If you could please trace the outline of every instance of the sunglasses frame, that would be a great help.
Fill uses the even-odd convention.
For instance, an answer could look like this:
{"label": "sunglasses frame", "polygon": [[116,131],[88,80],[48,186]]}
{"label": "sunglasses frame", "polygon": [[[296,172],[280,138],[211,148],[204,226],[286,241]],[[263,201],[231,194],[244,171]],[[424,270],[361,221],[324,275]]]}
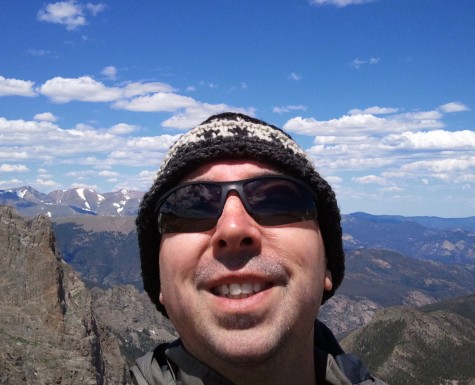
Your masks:
{"label": "sunglasses frame", "polygon": [[[295,184],[301,187],[308,193],[312,200],[313,204],[313,209],[305,213],[301,219],[297,221],[286,223],[295,223],[309,219],[317,219],[317,200],[314,194],[308,185],[300,180],[287,175],[277,174],[271,174],[233,181],[213,181],[203,180],[181,183],[166,192],[156,203],[154,212],[158,222],[159,233],[162,233],[160,220],[161,216],[160,210],[162,206],[171,195],[182,188],[195,185],[209,185],[218,186],[222,189],[217,214],[205,219],[212,219],[217,222],[222,214],[228,196],[231,191],[235,191],[238,195],[247,213],[258,223],[259,213],[255,213],[251,207],[244,191],[244,186],[249,183],[256,181],[268,179],[284,180]],[[192,232],[194,231],[181,231],[184,233]],[[192,220],[197,218],[190,217],[188,219]]]}

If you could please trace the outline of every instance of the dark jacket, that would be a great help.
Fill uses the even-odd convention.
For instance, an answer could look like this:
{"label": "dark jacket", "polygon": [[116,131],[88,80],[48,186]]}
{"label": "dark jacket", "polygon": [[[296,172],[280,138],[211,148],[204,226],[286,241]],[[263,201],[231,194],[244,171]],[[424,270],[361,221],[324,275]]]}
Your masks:
{"label": "dark jacket", "polygon": [[[137,385],[234,385],[231,382],[209,367],[196,359],[185,350],[180,339],[168,344],[162,344],[142,357],[136,360],[136,365],[131,369],[132,375]],[[315,322],[315,364],[317,383],[329,385],[387,385],[386,383],[371,376],[365,366],[356,356],[344,353],[330,330],[320,321]]]}

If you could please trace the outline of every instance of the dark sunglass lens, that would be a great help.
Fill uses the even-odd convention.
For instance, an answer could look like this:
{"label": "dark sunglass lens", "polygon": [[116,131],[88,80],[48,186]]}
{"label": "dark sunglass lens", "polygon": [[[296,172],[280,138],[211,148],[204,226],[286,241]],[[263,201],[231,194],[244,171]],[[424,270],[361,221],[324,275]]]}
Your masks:
{"label": "dark sunglass lens", "polygon": [[216,223],[219,213],[219,206],[221,198],[221,188],[217,185],[201,183],[203,184],[192,184],[184,186],[173,192],[160,207],[158,219],[161,233],[184,232],[197,232],[210,230]]}
{"label": "dark sunglass lens", "polygon": [[266,226],[270,226],[288,224],[316,218],[316,209],[313,197],[305,187],[293,181],[277,177],[259,179],[246,183],[243,189],[254,217],[259,224]]}

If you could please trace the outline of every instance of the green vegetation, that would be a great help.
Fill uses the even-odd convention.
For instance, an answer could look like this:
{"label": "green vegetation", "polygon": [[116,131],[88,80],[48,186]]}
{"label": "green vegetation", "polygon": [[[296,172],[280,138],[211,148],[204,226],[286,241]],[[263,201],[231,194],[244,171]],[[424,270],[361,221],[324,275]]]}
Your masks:
{"label": "green vegetation", "polygon": [[387,309],[377,314],[371,322],[345,338],[342,342],[345,349],[361,357],[371,371],[378,377],[393,385],[438,385],[442,384],[473,385],[475,381],[475,329],[474,315],[475,294],[423,307],[419,310],[401,307]]}

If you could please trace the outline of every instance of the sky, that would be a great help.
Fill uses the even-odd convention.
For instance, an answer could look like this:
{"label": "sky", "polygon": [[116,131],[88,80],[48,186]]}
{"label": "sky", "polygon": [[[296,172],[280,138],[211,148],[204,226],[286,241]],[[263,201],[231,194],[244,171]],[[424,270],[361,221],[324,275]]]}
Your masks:
{"label": "sky", "polygon": [[86,187],[102,193],[124,189],[145,191],[150,187],[163,156],[179,135],[217,112],[234,111],[245,113],[285,129],[308,152],[316,167],[334,188],[342,214],[357,212],[411,216],[475,217],[475,4],[470,0],[189,0],[174,1],[144,0],[59,1],[2,0],[0,4],[0,190],[28,185],[44,193],[59,189]]}

